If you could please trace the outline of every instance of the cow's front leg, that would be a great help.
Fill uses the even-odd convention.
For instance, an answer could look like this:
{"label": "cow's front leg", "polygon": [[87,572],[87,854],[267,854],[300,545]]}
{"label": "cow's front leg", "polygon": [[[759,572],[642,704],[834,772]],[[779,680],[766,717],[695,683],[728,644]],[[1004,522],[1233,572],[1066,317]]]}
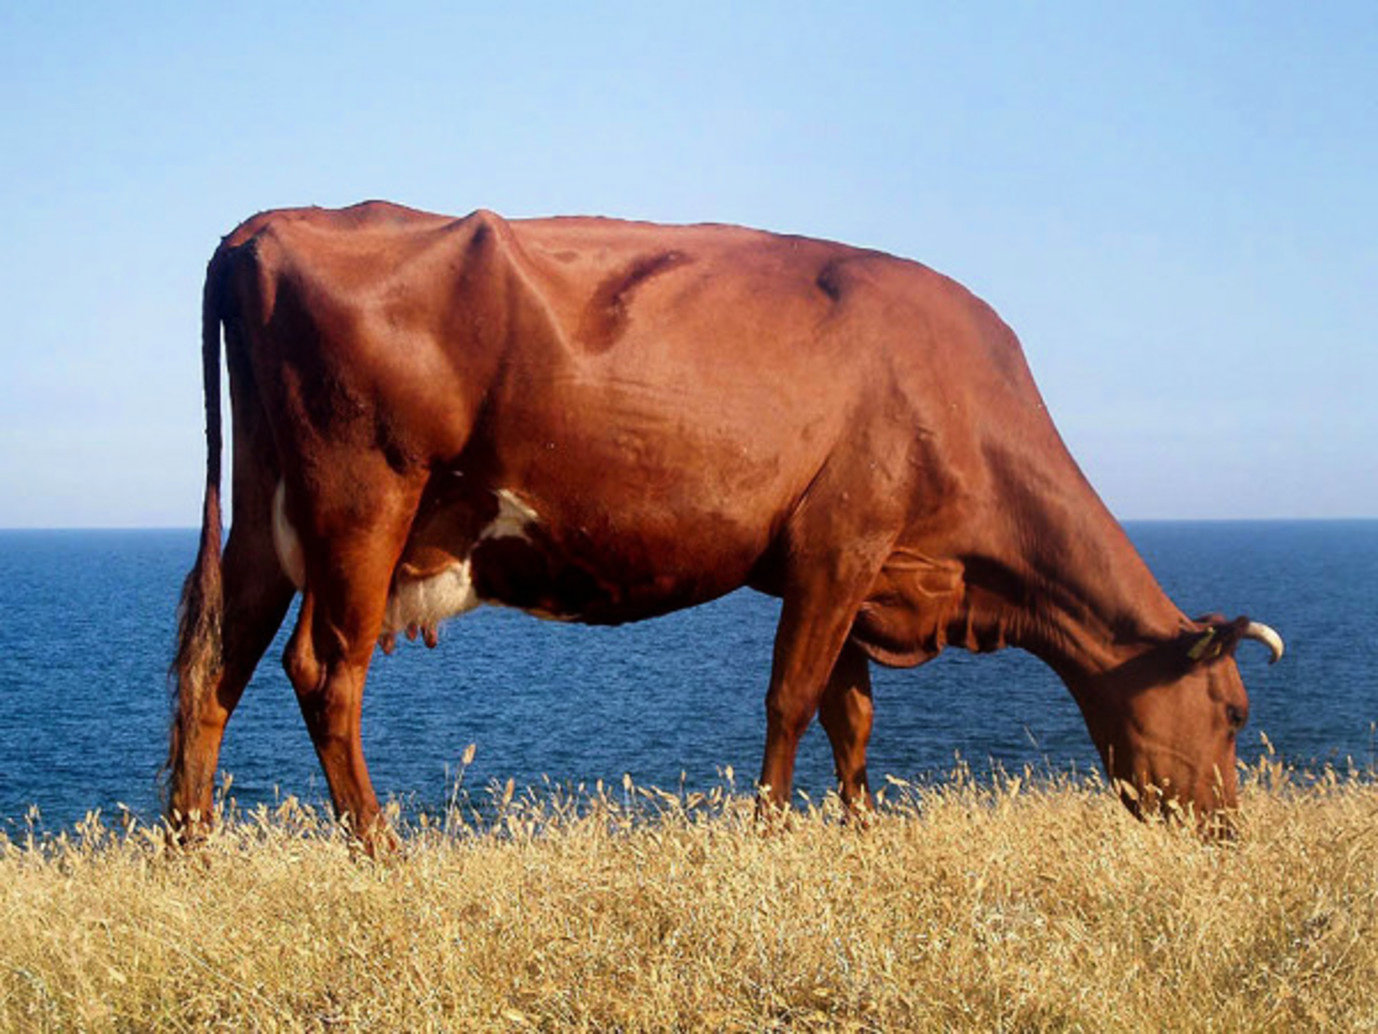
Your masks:
{"label": "cow's front leg", "polygon": [[[864,590],[855,586],[852,592],[841,592],[841,606],[828,590],[837,584],[830,580],[828,585],[820,585],[817,592],[786,596],[776,637],[770,687],[766,699],[767,730],[760,784],[770,804],[783,809],[790,801],[798,742],[817,712],[848,635]],[[869,577],[857,583],[869,584]]]}
{"label": "cow's front leg", "polygon": [[[843,456],[820,471],[783,532],[777,555],[785,558],[776,584],[781,587],[782,605],[775,641],[770,687],[766,699],[767,733],[760,781],[770,804],[783,809],[790,801],[798,742],[822,703],[832,680],[840,680],[827,707],[826,721],[844,782],[844,792],[856,796],[865,792],[864,758],[870,713],[850,690],[869,689],[865,658],[848,641],[859,609],[869,594],[895,540],[899,517],[894,500],[904,497],[889,484],[865,493],[845,475],[860,462]],[[841,756],[836,748],[840,737],[845,742]],[[852,683],[844,695],[840,683]]]}
{"label": "cow's front leg", "polygon": [[866,769],[866,753],[873,722],[873,704],[868,659],[859,647],[849,641],[843,648],[830,676],[820,703],[819,718],[832,746],[840,795],[849,816],[870,810],[872,805]]}

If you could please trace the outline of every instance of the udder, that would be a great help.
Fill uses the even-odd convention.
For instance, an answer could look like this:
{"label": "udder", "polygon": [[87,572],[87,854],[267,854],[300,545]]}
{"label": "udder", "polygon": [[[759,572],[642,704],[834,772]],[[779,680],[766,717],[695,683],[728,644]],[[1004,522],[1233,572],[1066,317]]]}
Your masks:
{"label": "udder", "polygon": [[410,640],[420,634],[429,648],[438,643],[438,627],[441,622],[476,608],[481,601],[474,587],[471,564],[467,556],[461,559],[446,551],[432,547],[423,547],[406,555],[395,571],[379,639],[384,652],[391,653],[395,646],[397,633],[403,630]]}

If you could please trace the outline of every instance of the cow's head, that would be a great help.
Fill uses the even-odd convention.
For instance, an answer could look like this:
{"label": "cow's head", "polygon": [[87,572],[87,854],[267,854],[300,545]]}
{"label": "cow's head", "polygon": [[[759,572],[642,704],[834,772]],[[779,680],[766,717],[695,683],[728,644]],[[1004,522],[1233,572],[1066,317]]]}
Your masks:
{"label": "cow's head", "polygon": [[1192,622],[1176,639],[1160,644],[1099,678],[1095,700],[1084,704],[1090,731],[1125,804],[1138,816],[1164,809],[1192,814],[1199,823],[1223,830],[1219,812],[1236,806],[1236,736],[1249,717],[1249,700],[1234,658],[1235,648],[1247,638],[1268,644],[1274,662],[1283,655],[1283,641],[1272,629],[1243,617],[1230,621],[1214,615]]}

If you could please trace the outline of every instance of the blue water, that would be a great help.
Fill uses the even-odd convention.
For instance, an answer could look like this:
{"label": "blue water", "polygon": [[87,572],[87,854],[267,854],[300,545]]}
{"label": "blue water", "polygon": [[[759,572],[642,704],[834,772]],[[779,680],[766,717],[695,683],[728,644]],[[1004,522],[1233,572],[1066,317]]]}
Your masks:
{"label": "blue water", "polygon": [[[620,629],[542,623],[515,612],[486,608],[444,626],[437,651],[404,642],[396,655],[376,658],[365,702],[365,748],[378,791],[424,807],[441,804],[466,745],[478,744],[467,787],[513,777],[520,783],[617,783],[626,772],[642,785],[710,787],[730,765],[745,788],[758,771],[763,734],[763,700],[778,602],[744,591],[708,606]],[[156,772],[163,759],[168,704],[165,677],[181,580],[195,553],[194,531],[0,531],[0,828],[13,827],[35,803],[48,829],[68,825],[95,807],[111,810],[118,802],[148,816],[158,811]],[[1264,647],[1245,643],[1240,662],[1254,707],[1241,752],[1246,760],[1259,754],[1261,729],[1283,756],[1299,763],[1373,764],[1378,716],[1378,521],[1334,522],[1161,522],[1130,524],[1128,531],[1169,593],[1187,613],[1247,613],[1275,626],[1287,639],[1288,655],[1269,668]],[[907,672],[875,668],[876,723],[871,752],[872,776],[942,775],[959,755],[979,769],[989,764],[1092,768],[1097,762],[1079,713],[1058,680],[1034,658],[1016,651],[978,657],[950,650],[932,664]],[[326,799],[325,785],[280,663],[285,630],[262,664],[230,726],[222,759],[241,805],[292,793],[314,802]],[[816,725],[801,747],[798,785],[814,795],[831,786],[830,751]]]}

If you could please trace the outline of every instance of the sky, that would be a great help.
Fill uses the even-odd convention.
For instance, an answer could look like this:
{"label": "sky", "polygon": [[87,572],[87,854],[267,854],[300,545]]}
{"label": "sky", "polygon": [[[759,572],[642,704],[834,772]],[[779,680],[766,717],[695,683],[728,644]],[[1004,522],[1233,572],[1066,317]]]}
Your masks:
{"label": "sky", "polygon": [[204,466],[198,308],[205,263],[221,236],[259,209],[384,198],[457,216],[483,206],[510,217],[589,213],[671,222],[722,221],[845,241],[919,260],[967,284],[1014,326],[1057,425],[1092,483],[1120,518],[1378,517],[1378,5],[1363,3],[714,3],[245,3],[7,3],[0,15],[0,527],[195,526]]}

